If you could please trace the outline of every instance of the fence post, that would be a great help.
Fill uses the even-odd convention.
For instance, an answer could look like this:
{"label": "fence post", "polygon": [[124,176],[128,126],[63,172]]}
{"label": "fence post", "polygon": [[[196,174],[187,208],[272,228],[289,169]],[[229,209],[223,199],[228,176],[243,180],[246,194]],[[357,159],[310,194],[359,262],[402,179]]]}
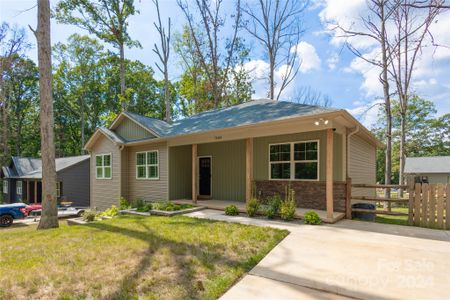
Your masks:
{"label": "fence post", "polygon": [[348,177],[346,179],[346,218],[348,219],[352,219],[352,210],[351,203],[352,183],[352,179]]}
{"label": "fence post", "polygon": [[412,176],[408,176],[407,181],[407,186],[409,198],[408,205],[408,225],[413,225],[413,217],[414,199],[414,191],[415,193],[414,184],[414,179]]}

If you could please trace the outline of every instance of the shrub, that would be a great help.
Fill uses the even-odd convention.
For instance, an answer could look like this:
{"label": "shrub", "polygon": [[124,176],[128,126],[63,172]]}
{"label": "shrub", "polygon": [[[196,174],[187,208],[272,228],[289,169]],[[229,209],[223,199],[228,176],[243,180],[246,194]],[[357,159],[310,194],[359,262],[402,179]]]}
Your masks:
{"label": "shrub", "polygon": [[101,215],[103,216],[114,217],[118,215],[119,213],[119,209],[114,205],[112,205],[111,208],[108,209],[104,211]]}
{"label": "shrub", "polygon": [[249,217],[253,217],[258,213],[260,206],[260,205],[259,201],[255,198],[252,198],[247,202],[246,207],[247,214]]}
{"label": "shrub", "polygon": [[147,212],[151,210],[152,210],[152,205],[151,203],[147,203],[145,204],[141,207],[137,208],[137,211],[140,212]]}
{"label": "shrub", "polygon": [[279,195],[277,194],[275,194],[275,195],[268,199],[268,201],[267,205],[265,209],[265,213],[266,215],[269,219],[273,219],[275,216],[279,215],[281,203],[281,199]]}
{"label": "shrub", "polygon": [[162,201],[160,202],[156,202],[152,204],[152,209],[156,210],[169,211],[176,211],[190,208],[194,207],[193,205],[189,204],[177,204],[170,201]]}
{"label": "shrub", "polygon": [[225,214],[231,216],[235,216],[239,214],[238,208],[234,205],[228,205],[225,209]]}
{"label": "shrub", "polygon": [[295,193],[293,189],[287,188],[286,198],[281,204],[280,212],[280,216],[283,220],[288,221],[292,220],[294,218],[296,207],[295,197]]}
{"label": "shrub", "polygon": [[89,210],[84,211],[82,215],[82,219],[87,222],[91,222],[95,220],[97,213],[95,210],[87,209]]}
{"label": "shrub", "polygon": [[120,197],[119,206],[120,210],[125,210],[130,208],[130,204],[128,200],[123,197]]}
{"label": "shrub", "polygon": [[322,222],[318,214],[314,211],[309,211],[305,213],[304,218],[304,223],[307,224],[316,225],[320,225]]}
{"label": "shrub", "polygon": [[142,209],[143,208],[145,204],[143,200],[141,199],[136,199],[134,202],[133,200],[132,207],[137,209],[138,210]]}

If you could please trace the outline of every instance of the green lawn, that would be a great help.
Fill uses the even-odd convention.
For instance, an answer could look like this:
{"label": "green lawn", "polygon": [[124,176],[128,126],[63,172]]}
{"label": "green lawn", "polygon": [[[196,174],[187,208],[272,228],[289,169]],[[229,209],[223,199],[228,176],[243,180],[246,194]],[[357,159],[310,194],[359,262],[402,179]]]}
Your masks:
{"label": "green lawn", "polygon": [[[375,222],[388,224],[403,225],[408,225],[408,216],[402,216],[382,215],[377,215],[375,219]],[[398,207],[392,207],[390,211],[395,212],[408,213],[408,208]]]}
{"label": "green lawn", "polygon": [[216,299],[233,285],[241,276],[255,265],[276,245],[289,233],[281,230],[191,218],[181,216],[173,217],[147,217],[123,216],[117,218],[80,226],[71,226],[63,225],[58,229],[36,231],[34,227],[18,227],[0,230],[0,299],[22,298],[69,299],[128,299],[133,298],[156,299]]}

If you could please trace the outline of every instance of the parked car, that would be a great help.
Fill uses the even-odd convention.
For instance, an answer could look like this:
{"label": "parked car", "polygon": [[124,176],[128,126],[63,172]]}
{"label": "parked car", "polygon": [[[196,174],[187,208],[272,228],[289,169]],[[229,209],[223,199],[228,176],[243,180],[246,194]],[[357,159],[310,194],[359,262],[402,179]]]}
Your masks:
{"label": "parked car", "polygon": [[22,203],[14,203],[12,204],[0,205],[0,227],[7,227],[12,225],[14,219],[22,219],[28,216],[27,209],[26,210],[27,205]]}
{"label": "parked car", "polygon": [[27,214],[30,215],[31,215],[32,210],[33,211],[40,210],[42,209],[42,205],[38,203],[37,204],[33,204],[27,205],[26,210],[27,210]]}
{"label": "parked car", "polygon": [[[58,205],[58,217],[70,217],[75,216],[80,217],[86,209],[85,207],[73,207],[69,205]],[[41,215],[42,209],[42,205],[40,204],[32,204],[27,207],[28,211],[28,215],[33,216],[37,216]]]}

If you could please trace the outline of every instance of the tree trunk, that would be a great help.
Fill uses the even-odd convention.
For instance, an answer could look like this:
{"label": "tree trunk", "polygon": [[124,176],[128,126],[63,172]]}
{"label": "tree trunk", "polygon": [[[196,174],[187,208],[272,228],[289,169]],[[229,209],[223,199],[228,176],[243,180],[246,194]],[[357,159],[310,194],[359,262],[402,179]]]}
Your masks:
{"label": "tree trunk", "polygon": [[[384,3],[381,3],[380,6],[381,29],[380,36],[382,59],[382,77],[381,81],[383,86],[383,91],[386,119],[386,138],[385,165],[385,184],[391,184],[392,166],[392,120],[391,105],[389,89],[388,72],[388,66],[386,38],[386,21],[384,9]],[[385,189],[385,197],[390,198],[391,193],[390,189]],[[390,211],[390,203],[385,202],[383,206]]]}
{"label": "tree trunk", "polygon": [[126,88],[125,81],[125,64],[124,49],[124,45],[122,42],[120,45],[120,56],[119,60],[120,74],[119,73],[120,79],[120,90],[122,110],[126,110],[127,104],[126,105],[125,92]]}
{"label": "tree trunk", "polygon": [[268,94],[269,99],[274,100],[274,93],[275,85],[274,72],[275,64],[273,56],[271,50],[269,53],[269,96]]}
{"label": "tree trunk", "polygon": [[165,108],[166,112],[165,116],[166,122],[170,123],[171,121],[171,108],[170,97],[169,82],[167,66],[166,64],[165,69],[164,76],[165,84],[164,82],[165,88],[164,86]]}
{"label": "tree trunk", "polygon": [[[400,185],[404,184],[404,176],[405,156],[406,134],[406,113],[401,113],[400,118],[400,139],[399,160],[399,183]],[[403,197],[403,190],[401,187],[399,190],[399,197]]]}
{"label": "tree trunk", "polygon": [[54,137],[54,121],[53,110],[52,87],[51,41],[50,40],[50,5],[49,0],[38,0],[38,27],[36,31],[38,50],[39,80],[40,106],[41,147],[42,159],[42,213],[38,229],[58,228],[56,186],[55,152]]}
{"label": "tree trunk", "polygon": [[86,152],[84,152],[85,138],[85,121],[84,104],[84,100],[83,98],[80,102],[80,112],[81,116],[80,120],[81,124],[81,152],[79,153],[83,154]]}

